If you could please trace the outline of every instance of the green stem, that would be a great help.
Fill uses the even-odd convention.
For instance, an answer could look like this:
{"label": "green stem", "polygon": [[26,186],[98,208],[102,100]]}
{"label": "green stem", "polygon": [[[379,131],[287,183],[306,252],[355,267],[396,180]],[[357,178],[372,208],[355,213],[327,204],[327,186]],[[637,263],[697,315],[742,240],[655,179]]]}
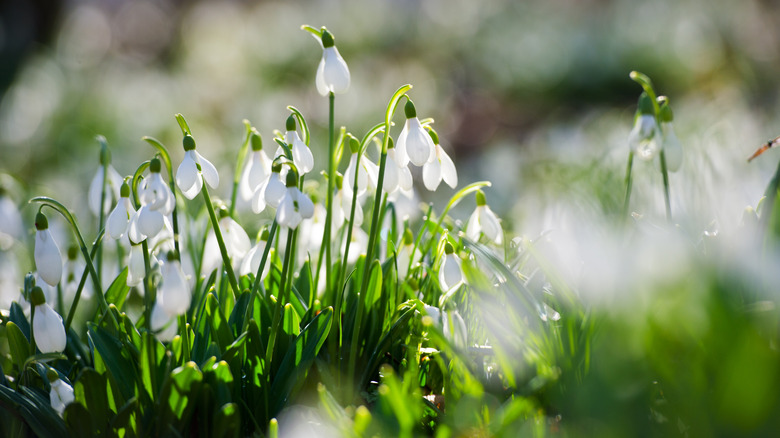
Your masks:
{"label": "green stem", "polygon": [[668,221],[672,224],[672,217],[670,199],[670,192],[668,172],[666,163],[665,154],[663,148],[660,152],[660,157],[661,170],[663,178],[664,190],[666,212],[666,216]]}
{"label": "green stem", "polygon": [[206,181],[203,181],[203,186],[201,191],[203,195],[206,206],[218,244],[220,251],[227,273],[230,285],[233,291],[235,300],[239,298],[240,292],[235,274],[233,270],[219,225],[206,185]]}
{"label": "green stem", "polygon": [[[66,319],[65,326],[65,330],[67,334],[73,319],[84,287],[89,273],[88,269],[85,268],[83,272],[73,301],[70,307],[69,312]],[[95,257],[97,249],[101,246],[97,244],[103,236],[101,232],[93,244],[92,249],[90,253],[90,257]]]}
{"label": "green stem", "polygon": [[178,322],[181,333],[182,343],[182,357],[181,364],[185,364],[191,360],[189,345],[189,331],[187,326],[186,317],[186,313],[178,316]]}
{"label": "green stem", "polygon": [[629,153],[626,171],[625,184],[626,188],[624,204],[623,209],[623,219],[627,221],[629,210],[629,206],[632,188],[632,171],[634,154],[631,150]]}
{"label": "green stem", "polygon": [[262,273],[263,271],[272,246],[271,244],[278,226],[276,220],[274,220],[269,231],[268,237],[255,278],[247,307],[243,324],[242,332],[247,332],[249,321],[253,311],[253,303],[256,295],[258,299],[262,299],[259,294],[262,283]]}
{"label": "green stem", "polygon": [[331,246],[333,198],[333,194],[335,187],[335,174],[336,170],[335,159],[335,134],[334,111],[334,105],[335,97],[333,92],[329,92],[329,137],[328,160],[328,182],[326,208],[326,218],[322,244],[325,246],[325,256],[326,294],[330,291],[332,286],[331,279],[332,263]]}
{"label": "green stem", "polygon": [[[284,304],[287,300],[288,296],[286,280],[289,267],[291,263],[291,258],[293,239],[295,231],[288,229],[287,242],[282,273],[280,279],[280,283],[277,296],[277,305],[274,312],[266,354],[266,366],[270,369],[270,365],[272,361],[277,333],[279,329],[282,311]],[[266,381],[270,384],[271,375],[269,370]]]}
{"label": "green stem", "polygon": [[142,243],[141,242],[144,260],[145,275],[143,280],[144,290],[144,297],[145,309],[144,313],[146,321],[146,326],[151,333],[152,329],[152,319],[151,315],[154,302],[151,272],[151,266],[147,239],[144,239]]}
{"label": "green stem", "polygon": [[252,133],[249,121],[245,119],[244,122],[246,129],[246,137],[238,153],[231,194],[231,200],[229,209],[229,213],[232,218],[235,212],[238,188],[240,180]]}
{"label": "green stem", "polygon": [[[106,194],[107,179],[108,169],[108,162],[102,165],[104,174],[102,179],[101,192],[101,196],[99,212],[99,216],[98,229],[100,230],[104,229],[105,214],[104,213],[104,206]],[[99,276],[102,276],[102,248],[99,247],[96,256],[96,260],[95,260],[97,272]]]}

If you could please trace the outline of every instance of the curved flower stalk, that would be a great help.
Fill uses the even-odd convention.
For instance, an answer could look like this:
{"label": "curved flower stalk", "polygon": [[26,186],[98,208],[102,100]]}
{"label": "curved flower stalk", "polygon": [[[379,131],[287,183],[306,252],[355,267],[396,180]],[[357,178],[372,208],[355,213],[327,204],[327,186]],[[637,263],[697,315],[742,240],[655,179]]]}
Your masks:
{"label": "curved flower stalk", "polygon": [[61,416],[62,416],[67,405],[75,401],[75,396],[73,387],[60,379],[58,373],[52,369],[47,370],[47,377],[50,383],[50,389],[49,396],[51,407]]}
{"label": "curved flower stalk", "polygon": [[498,218],[486,203],[484,192],[479,189],[476,193],[476,202],[477,206],[475,210],[472,214],[467,224],[466,230],[466,234],[469,239],[476,241],[479,239],[480,234],[483,234],[489,239],[499,246],[503,240],[503,231]]}
{"label": "curved flower stalk", "polygon": [[438,277],[440,287],[443,293],[442,299],[449,296],[456,291],[458,287],[462,285],[464,281],[460,259],[455,252],[453,246],[447,241],[444,246],[444,255],[441,264],[439,268]]}
{"label": "curved flower stalk", "polygon": [[439,138],[435,130],[429,128],[429,133],[435,146],[435,156],[433,160],[426,162],[423,166],[423,181],[426,188],[430,191],[436,191],[442,180],[453,189],[457,186],[458,178],[456,168],[453,162],[443,149],[439,143]]}
{"label": "curved flower stalk", "polygon": [[127,233],[130,218],[134,216],[136,211],[132,204],[132,202],[129,198],[130,194],[130,186],[125,182],[123,182],[120,191],[120,198],[115,207],[108,216],[106,230],[110,238],[117,240]]}
{"label": "curved flower stalk", "polygon": [[4,251],[9,249],[16,240],[21,240],[24,233],[24,228],[21,214],[16,204],[10,197],[6,195],[5,191],[0,185],[0,250]]}
{"label": "curved flower stalk", "polygon": [[91,212],[96,216],[100,216],[101,212],[100,210],[101,198],[103,201],[103,209],[102,214],[106,214],[110,211],[113,201],[119,199],[120,195],[120,187],[122,184],[122,178],[111,164],[111,156],[107,147],[105,147],[105,138],[99,135],[98,139],[103,144],[100,155],[100,165],[89,186],[88,193],[88,204]]}
{"label": "curved flower stalk", "polygon": [[31,293],[31,303],[34,307],[32,315],[32,325],[33,335],[38,348],[43,353],[58,353],[64,351],[66,344],[66,336],[64,327],[62,317],[53,310],[46,301],[43,291],[39,286],[35,286]]}
{"label": "curved flower stalk", "polygon": [[35,223],[36,230],[34,257],[38,273],[45,282],[52,286],[56,286],[61,281],[63,264],[61,253],[48,228],[48,221],[45,215],[39,211],[36,216]]}
{"label": "curved flower stalk", "polygon": [[640,97],[638,110],[635,119],[634,126],[629,135],[628,142],[630,150],[642,159],[646,160],[650,160],[657,154],[659,147],[656,139],[658,132],[658,126],[656,120],[654,103],[647,93],[643,92]]}
{"label": "curved flower stalk", "polygon": [[298,177],[293,170],[287,173],[286,182],[286,191],[279,205],[276,215],[276,220],[279,226],[295,230],[304,218],[311,218],[314,214],[314,205],[310,199],[298,189]]}
{"label": "curved flower stalk", "polygon": [[170,316],[180,315],[184,313],[189,309],[191,302],[191,293],[186,279],[182,270],[180,262],[176,253],[172,251],[168,253],[166,262],[162,264],[161,271],[161,284],[158,289],[157,294],[157,300],[161,308]]}
{"label": "curved flower stalk", "polygon": [[[228,256],[230,258],[232,266],[237,270],[247,253],[250,249],[251,245],[250,239],[242,227],[233,219],[229,215],[228,211],[224,208],[219,208],[219,224]],[[213,229],[209,231],[204,248],[201,270],[201,274],[208,276],[210,272],[220,267],[223,262],[218,245],[216,234]]]}
{"label": "curved flower stalk", "polygon": [[[257,242],[246,254],[241,264],[239,271],[241,276],[251,273],[256,273],[259,269],[261,260],[269,238],[269,231],[264,228],[259,234]],[[263,268],[260,279],[264,279],[268,273],[270,265],[266,263]]]}
{"label": "curved flower stalk", "polygon": [[335,46],[335,42],[331,33],[323,28],[320,40],[323,48],[323,54],[316,73],[315,84],[320,95],[325,96],[329,95],[330,93],[341,94],[349,90],[350,82],[350,73],[346,63]]}
{"label": "curved flower stalk", "polygon": [[[291,148],[293,161],[301,175],[305,175],[313,169],[314,161],[312,153],[309,147],[301,138],[296,129],[296,121],[295,117],[292,113],[286,121],[286,129],[284,142]],[[275,156],[285,155],[281,146],[277,148]]]}
{"label": "curved flower stalk", "polygon": [[[239,193],[244,201],[248,201],[252,200],[256,192],[264,186],[270,175],[271,169],[271,161],[263,149],[262,138],[255,128],[253,128],[250,137],[251,149],[252,149],[241,176],[239,186]],[[262,209],[259,211],[254,212],[259,213]]]}
{"label": "curved flower stalk", "polygon": [[429,134],[427,133],[418,119],[415,107],[412,101],[408,98],[404,110],[407,119],[403,129],[398,138],[396,145],[396,157],[400,166],[405,166],[410,162],[416,166],[422,166],[426,163],[436,159],[435,146]]}
{"label": "curved flower stalk", "polygon": [[176,178],[176,183],[179,188],[186,197],[191,200],[201,192],[204,178],[209,186],[213,189],[217,188],[219,184],[219,175],[214,165],[195,150],[196,146],[195,140],[188,134],[183,137],[183,145],[185,152],[185,156],[177,169]]}

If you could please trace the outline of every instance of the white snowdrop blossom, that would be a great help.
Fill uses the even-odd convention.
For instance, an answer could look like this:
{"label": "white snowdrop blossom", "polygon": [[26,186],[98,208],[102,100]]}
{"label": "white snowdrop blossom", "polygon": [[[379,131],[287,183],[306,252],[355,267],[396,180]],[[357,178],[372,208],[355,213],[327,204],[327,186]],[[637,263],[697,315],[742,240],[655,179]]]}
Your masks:
{"label": "white snowdrop blossom", "polygon": [[279,205],[276,215],[276,220],[279,225],[286,228],[293,229],[297,228],[301,221],[305,218],[311,218],[314,213],[314,206],[311,200],[297,188],[298,178],[293,172],[288,172],[287,177],[286,192]]}
{"label": "white snowdrop blossom", "polygon": [[20,280],[21,274],[16,258],[13,254],[4,251],[0,251],[0,310],[10,310],[12,302],[21,300],[21,292],[22,285]]}
{"label": "white snowdrop blossom", "polygon": [[165,216],[170,215],[175,207],[175,196],[160,174],[162,164],[158,158],[153,158],[150,165],[150,174],[139,190],[139,199],[142,206],[130,218],[128,225],[128,237],[134,243],[138,243],[147,238],[155,238],[161,231],[165,223]]}
{"label": "white snowdrop blossom", "polygon": [[424,306],[426,313],[430,316],[433,321],[433,325],[443,332],[446,338],[460,346],[465,346],[467,341],[467,330],[465,322],[457,310],[453,310],[441,311],[439,308],[425,304]]}
{"label": "white snowdrop blossom", "polygon": [[317,70],[315,82],[317,90],[322,96],[326,96],[330,93],[340,94],[345,92],[349,89],[350,83],[350,73],[347,65],[334,44],[334,39],[331,33],[324,29],[321,38],[321,42],[323,49],[322,57]]}
{"label": "white snowdrop blossom", "polygon": [[423,127],[418,118],[414,105],[411,100],[408,100],[405,106],[405,114],[407,119],[396,143],[396,157],[400,165],[405,166],[410,162],[416,166],[422,166],[426,163],[436,159],[435,146],[430,136]]}
{"label": "white snowdrop blossom", "polygon": [[151,319],[151,330],[159,333],[156,334],[157,339],[161,342],[169,342],[177,335],[177,328],[176,315],[170,315],[164,310],[159,301],[157,301],[152,308]]}
{"label": "white snowdrop blossom", "polygon": [[34,312],[32,318],[32,327],[33,333],[38,349],[43,353],[52,353],[65,351],[66,343],[66,335],[62,317],[58,314],[46,303],[44,294],[41,288],[37,286],[31,291],[31,303],[34,307]]}
{"label": "white snowdrop blossom", "polygon": [[[219,221],[219,225],[227,253],[235,270],[239,267],[251,246],[251,241],[243,228],[233,219],[228,214],[227,209],[220,209],[219,213],[221,217]],[[203,258],[201,270],[202,274],[209,275],[211,271],[219,268],[223,262],[220,251],[216,235],[213,230],[210,230],[204,246]]]}
{"label": "white snowdrop blossom", "polygon": [[130,199],[129,198],[129,186],[125,183],[123,183],[120,192],[120,198],[115,207],[108,216],[106,227],[107,232],[110,237],[115,240],[119,239],[127,232],[130,218],[134,216],[136,212]]}
{"label": "white snowdrop blossom", "polygon": [[13,244],[15,240],[21,239],[24,234],[24,228],[21,214],[17,206],[10,197],[3,194],[3,189],[0,187],[0,250],[8,250]]}
{"label": "white snowdrop blossom", "polygon": [[35,218],[36,234],[35,241],[34,258],[38,273],[45,282],[52,286],[56,286],[61,281],[63,264],[61,253],[48,228],[48,222],[46,216],[39,211]]}
{"label": "white snowdrop blossom", "polygon": [[[249,201],[253,199],[256,193],[266,182],[271,172],[271,161],[265,152],[262,147],[262,138],[256,130],[252,131],[250,139],[252,149],[242,173],[239,185],[239,193],[244,201]],[[259,210],[254,213],[259,213],[262,209]],[[265,207],[264,201],[262,206]]]}
{"label": "white snowdrop blossom", "polygon": [[[123,182],[122,178],[116,170],[110,164],[105,167],[102,164],[98,169],[89,186],[88,193],[88,204],[91,212],[97,217],[100,212],[101,197],[103,193],[104,174],[107,175],[105,183],[105,195],[103,205],[103,213],[108,213],[112,205],[112,201],[120,198],[120,187]],[[107,168],[107,174],[104,172]]]}
{"label": "white snowdrop blossom", "polygon": [[264,191],[264,202],[274,208],[278,208],[280,203],[286,192],[286,188],[285,184],[281,179],[280,173],[282,166],[278,165],[273,168],[267,184]]}
{"label": "white snowdrop blossom", "polygon": [[60,379],[56,371],[51,369],[47,371],[47,376],[50,382],[50,389],[49,396],[51,407],[61,416],[62,416],[67,405],[75,401],[75,396],[73,387]]}
{"label": "white snowdrop blossom", "polygon": [[181,265],[174,252],[169,252],[167,261],[162,264],[161,271],[162,281],[157,293],[157,299],[162,309],[169,315],[180,315],[184,313],[189,309],[191,301],[191,293],[186,279],[182,270]]}
{"label": "white snowdrop blossom", "polygon": [[[284,141],[291,149],[293,161],[300,174],[303,175],[309,172],[313,169],[314,165],[313,155],[309,147],[301,138],[296,129],[296,120],[294,115],[290,115],[286,122],[286,129]],[[284,151],[281,146],[277,148],[275,156],[284,155]]]}
{"label": "white snowdrop blossom", "polygon": [[671,122],[661,124],[661,130],[663,133],[663,147],[667,170],[670,172],[676,172],[681,167],[683,159],[683,151],[679,140],[676,135]]}
{"label": "white snowdrop blossom", "polygon": [[659,129],[656,121],[654,106],[652,100],[647,94],[643,92],[639,100],[639,104],[638,113],[633,128],[629,134],[628,143],[630,150],[634,152],[638,157],[644,160],[650,160],[655,156],[659,148],[656,138]]}
{"label": "white snowdrop blossom", "polygon": [[434,130],[430,130],[430,135],[435,145],[435,155],[434,159],[428,162],[423,165],[423,179],[425,187],[430,191],[435,191],[438,187],[442,180],[452,188],[456,188],[458,179],[456,168],[453,162],[440,145],[438,136]]}
{"label": "white snowdrop blossom", "polygon": [[130,250],[128,258],[128,273],[126,283],[129,287],[133,287],[139,285],[146,275],[143,250],[141,244],[132,244]]}
{"label": "white snowdrop blossom", "polygon": [[445,243],[445,254],[442,260],[438,275],[439,284],[442,291],[447,295],[456,290],[463,282],[463,275],[460,264],[460,260],[450,243]]}
{"label": "white snowdrop blossom", "polygon": [[503,231],[498,218],[486,203],[485,196],[480,189],[476,194],[476,201],[477,207],[470,217],[466,229],[466,234],[469,239],[477,241],[481,233],[496,244],[499,245],[503,242]]}
{"label": "white snowdrop blossom", "polygon": [[[249,273],[256,274],[266,247],[269,235],[267,230],[263,230],[257,242],[246,254],[241,264],[239,271],[241,276],[249,274]],[[267,259],[261,274],[261,279],[264,279],[268,273],[270,264]]]}
{"label": "white snowdrop blossom", "polygon": [[185,135],[183,141],[185,156],[177,169],[176,178],[176,184],[182,192],[188,199],[192,199],[200,193],[204,179],[211,188],[216,189],[219,184],[219,175],[214,165],[195,150],[196,145],[194,139],[189,135]]}
{"label": "white snowdrop blossom", "polygon": [[[347,259],[348,263],[352,264],[356,263],[361,254],[365,254],[367,251],[369,236],[363,229],[356,225],[352,227],[352,232],[350,242],[349,254]],[[344,240],[341,246],[342,255],[346,250],[346,233],[344,233]]]}

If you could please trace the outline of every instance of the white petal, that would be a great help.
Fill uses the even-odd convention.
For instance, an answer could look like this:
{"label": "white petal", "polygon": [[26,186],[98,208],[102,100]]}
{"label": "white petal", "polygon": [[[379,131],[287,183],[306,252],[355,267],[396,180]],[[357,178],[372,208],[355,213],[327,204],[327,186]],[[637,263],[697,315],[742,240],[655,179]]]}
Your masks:
{"label": "white petal", "polygon": [[421,166],[430,160],[431,155],[435,147],[430,136],[422,126],[416,117],[406,120],[409,127],[408,135],[406,139],[406,151],[412,164],[417,166]]}
{"label": "white petal", "polygon": [[[176,183],[180,190],[186,194],[189,191],[201,180],[200,173],[197,168],[197,164],[195,160],[194,151],[187,151],[182,161],[177,170],[176,177]],[[188,199],[192,199],[197,193],[188,197]]]}
{"label": "white petal", "polygon": [[128,210],[129,198],[121,198],[108,217],[106,225],[106,229],[109,236],[113,239],[119,239],[127,230],[127,228],[131,214]]}
{"label": "white petal", "polygon": [[501,244],[502,240],[502,229],[499,220],[493,211],[486,205],[476,208],[479,212],[479,223],[483,233],[490,239],[497,244]]}
{"label": "white petal", "polygon": [[75,399],[74,391],[71,386],[59,379],[51,383],[50,396],[50,403],[53,409],[62,417],[64,411],[68,404],[72,403]]}
{"label": "white petal", "polygon": [[318,93],[323,96],[327,96],[329,94],[330,90],[325,80],[325,55],[323,51],[323,55],[317,69],[315,80],[315,83]]}
{"label": "white petal", "polygon": [[446,184],[453,188],[457,187],[458,181],[456,168],[453,162],[441,146],[437,146],[437,150],[441,164],[442,178]]}
{"label": "white petal", "polygon": [[292,148],[293,160],[302,175],[310,172],[313,168],[314,162],[312,153],[308,146],[300,139],[296,139],[293,143]]}
{"label": "white petal", "polygon": [[323,54],[324,61],[323,78],[325,84],[329,90],[337,94],[345,93],[348,89],[350,85],[350,73],[346,63],[339,53],[337,48],[334,45],[333,47],[325,48]]}
{"label": "white petal", "polygon": [[298,204],[298,211],[302,218],[312,218],[314,214],[314,206],[312,201],[304,194],[298,189],[296,187],[296,200]]}
{"label": "white petal", "polygon": [[134,243],[140,243],[148,237],[139,230],[138,221],[140,213],[140,208],[138,212],[137,210],[130,218],[128,225],[128,238]]}
{"label": "white petal", "polygon": [[297,227],[302,219],[300,214],[296,210],[293,197],[289,193],[284,197],[279,205],[276,216],[277,223],[281,226],[293,229]]}
{"label": "white petal", "polygon": [[469,219],[466,229],[466,234],[469,239],[474,241],[478,241],[481,230],[479,219],[479,206],[472,214]]}
{"label": "white petal", "polygon": [[265,189],[265,202],[275,208],[278,208],[281,201],[285,194],[287,190],[285,185],[280,179],[279,174],[272,174]]}
{"label": "white petal", "polygon": [[413,182],[412,178],[411,173],[408,167],[404,166],[399,168],[399,186],[402,192],[408,192],[412,190],[413,186]]}
{"label": "white petal", "polygon": [[203,256],[201,267],[201,275],[208,277],[211,273],[213,271],[217,269],[221,266],[223,261],[220,252],[217,240],[213,230],[210,230],[208,234],[204,245]]}
{"label": "white petal", "polygon": [[33,333],[39,350],[43,353],[49,353],[62,352],[66,346],[66,337],[62,317],[53,310],[46,302],[35,307],[35,313],[33,317]]}
{"label": "white petal", "polygon": [[130,251],[128,262],[128,273],[126,282],[128,286],[133,287],[141,283],[145,276],[145,266],[142,245],[132,245]]}
{"label": "white petal", "polygon": [[260,184],[254,192],[251,199],[251,206],[254,213],[257,214],[261,213],[265,209],[266,205],[265,194],[266,184],[266,180],[261,184]]}
{"label": "white petal", "polygon": [[355,180],[355,173],[357,170],[357,193],[359,195],[365,192],[368,180],[365,170],[361,166],[358,172],[357,153],[351,154],[349,163],[347,168],[345,171],[343,181],[343,188],[346,193],[353,193]]}
{"label": "white petal", "polygon": [[63,264],[61,254],[58,247],[51,234],[49,229],[36,231],[36,237],[34,253],[34,257],[37,270],[42,279],[51,286],[55,286],[61,281]]}
{"label": "white petal", "polygon": [[394,150],[395,148],[396,161],[399,166],[407,166],[409,159],[407,152],[407,140],[409,132],[410,119],[407,119],[401,132],[395,144]]}
{"label": "white petal", "polygon": [[201,167],[201,172],[206,182],[211,188],[216,189],[219,184],[219,176],[217,171],[215,167],[212,163],[197,152],[197,151],[192,150],[196,156]]}
{"label": "white petal", "polygon": [[163,330],[156,335],[156,338],[161,342],[168,342],[172,340],[177,333],[177,323],[174,319],[176,315],[168,315],[158,302],[153,306],[151,318],[151,327],[153,331]]}
{"label": "white petal", "polygon": [[262,166],[259,155],[261,151],[252,151],[242,173],[239,185],[239,193],[244,201],[248,201],[251,199],[257,187],[263,183],[266,176],[265,171]]}
{"label": "white petal", "polygon": [[379,169],[378,165],[372,162],[371,160],[364,156],[361,160],[361,167],[364,171],[367,176],[367,188],[370,187],[373,191],[377,186]]}
{"label": "white petal", "polygon": [[137,225],[139,232],[148,237],[154,237],[162,230],[164,223],[163,214],[159,211],[153,210],[148,206],[144,206],[139,209]]}
{"label": "white petal", "polygon": [[194,199],[200,192],[202,188],[203,182],[202,178],[198,177],[194,182],[196,183],[187,190],[182,190],[182,192],[187,199]]}
{"label": "white petal", "polygon": [[167,261],[162,268],[162,283],[159,289],[157,298],[163,310],[170,315],[180,315],[186,312],[189,308],[191,301],[191,294],[178,261]]}
{"label": "white petal", "polygon": [[453,253],[445,256],[439,271],[439,280],[442,291],[449,292],[461,284],[463,279],[458,257]]}
{"label": "white petal", "polygon": [[103,180],[104,168],[100,166],[97,171],[95,175],[91,181],[88,191],[88,204],[91,212],[95,215],[99,215],[99,209],[100,204]]}
{"label": "white petal", "polygon": [[423,165],[423,179],[425,187],[430,191],[435,191],[438,187],[442,179],[441,174],[442,173],[441,164],[437,159],[432,162],[428,162]]}
{"label": "white petal", "polygon": [[250,240],[247,234],[241,226],[236,221],[229,217],[226,217],[220,221],[223,232],[223,237],[230,259],[243,258],[249,250],[251,246]]}

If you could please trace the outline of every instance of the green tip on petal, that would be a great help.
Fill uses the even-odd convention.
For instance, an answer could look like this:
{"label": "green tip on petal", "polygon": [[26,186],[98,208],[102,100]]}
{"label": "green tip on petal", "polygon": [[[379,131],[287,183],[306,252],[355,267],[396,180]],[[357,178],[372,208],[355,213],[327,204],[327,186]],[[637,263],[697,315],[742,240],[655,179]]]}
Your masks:
{"label": "green tip on petal", "polygon": [[32,290],[30,296],[30,302],[35,306],[41,305],[46,302],[45,297],[43,291],[40,286],[35,286]]}
{"label": "green tip on petal", "polygon": [[350,134],[348,134],[349,140],[349,145],[351,153],[358,153],[360,149],[360,144],[359,140]]}
{"label": "green tip on petal", "polygon": [[410,245],[413,243],[414,239],[413,235],[411,230],[407,228],[404,232],[403,237],[403,244],[406,245]]}
{"label": "green tip on petal", "polygon": [[446,255],[452,254],[454,253],[454,249],[452,245],[448,242],[445,243],[444,251]]}
{"label": "green tip on petal", "polygon": [[36,216],[35,221],[35,225],[36,229],[40,231],[48,229],[48,222],[47,218],[43,213],[39,211]]}
{"label": "green tip on petal", "polygon": [[335,181],[335,185],[337,189],[341,189],[343,186],[343,175],[337,172],[336,174]]}
{"label": "green tip on petal", "polygon": [[335,43],[334,38],[332,34],[328,31],[323,29],[321,39],[324,48],[334,47]]}
{"label": "green tip on petal", "polygon": [[477,206],[483,206],[487,204],[486,202],[486,198],[484,192],[480,190],[477,190],[476,195],[476,202]]}
{"label": "green tip on petal", "polygon": [[291,114],[287,119],[286,122],[286,131],[295,131],[296,129],[296,121],[295,116]]}
{"label": "green tip on petal", "polygon": [[75,245],[71,245],[68,247],[67,254],[68,260],[74,260],[78,257],[79,247]]}
{"label": "green tip on petal", "polygon": [[640,96],[638,103],[638,110],[640,114],[647,115],[645,114],[654,115],[655,110],[652,100],[647,93],[643,92]]}
{"label": "green tip on petal", "polygon": [[281,171],[282,165],[281,163],[274,163],[272,166],[272,173],[277,173],[278,175]]}
{"label": "green tip on petal", "polygon": [[196,144],[194,139],[191,135],[187,134],[183,138],[182,144],[185,151],[193,150],[196,148]]}
{"label": "green tip on petal", "polygon": [[434,129],[430,128],[428,128],[429,132],[434,144],[437,145],[439,144],[439,139],[438,135]]}
{"label": "green tip on petal", "polygon": [[295,172],[291,171],[287,173],[286,178],[286,187],[297,187],[298,181],[298,177]]}
{"label": "green tip on petal", "polygon": [[161,171],[161,162],[159,158],[155,157],[150,162],[150,167],[149,165],[150,172],[156,173],[160,173]]}
{"label": "green tip on petal", "polygon": [[253,129],[251,136],[251,146],[253,151],[258,151],[262,150],[263,147],[262,138],[258,131]]}
{"label": "green tip on petal", "polygon": [[407,101],[404,108],[405,115],[407,119],[409,119],[417,117],[416,109],[411,99],[407,99]]}

